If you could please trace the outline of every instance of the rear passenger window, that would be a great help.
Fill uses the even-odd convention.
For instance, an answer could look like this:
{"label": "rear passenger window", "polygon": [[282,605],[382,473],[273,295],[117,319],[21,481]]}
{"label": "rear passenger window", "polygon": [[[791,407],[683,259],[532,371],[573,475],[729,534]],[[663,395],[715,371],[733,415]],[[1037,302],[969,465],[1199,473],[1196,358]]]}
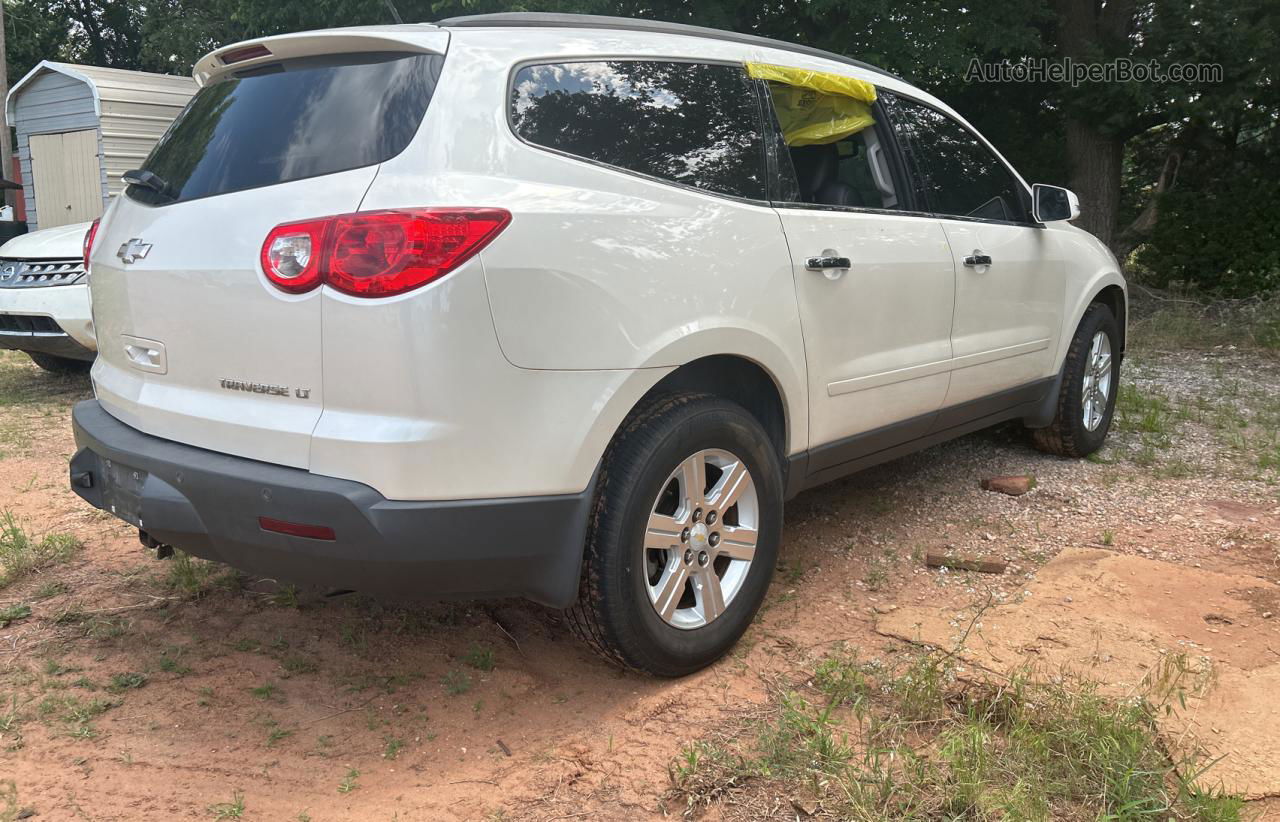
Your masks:
{"label": "rear passenger window", "polygon": [[1027,221],[1025,191],[1010,171],[973,133],[945,114],[922,104],[886,93],[882,97],[912,172],[931,210],[938,214],[1010,222]]}
{"label": "rear passenger window", "polygon": [[527,66],[517,72],[512,91],[512,120],[515,132],[530,143],[622,169],[716,193],[758,200],[766,200],[763,145],[759,110],[753,88],[741,67],[683,62],[620,60]]}

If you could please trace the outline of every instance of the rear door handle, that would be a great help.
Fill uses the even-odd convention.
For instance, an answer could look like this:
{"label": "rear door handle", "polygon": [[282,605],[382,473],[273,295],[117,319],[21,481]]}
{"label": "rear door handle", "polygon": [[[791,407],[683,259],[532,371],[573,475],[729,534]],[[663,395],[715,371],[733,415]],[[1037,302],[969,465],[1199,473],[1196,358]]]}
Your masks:
{"label": "rear door handle", "polygon": [[965,266],[973,267],[992,266],[992,259],[989,255],[983,254],[976,254],[965,257],[963,262]]}
{"label": "rear door handle", "polygon": [[823,271],[831,269],[847,269],[851,267],[851,262],[849,258],[837,256],[815,256],[807,259],[806,266],[807,270],[814,271]]}

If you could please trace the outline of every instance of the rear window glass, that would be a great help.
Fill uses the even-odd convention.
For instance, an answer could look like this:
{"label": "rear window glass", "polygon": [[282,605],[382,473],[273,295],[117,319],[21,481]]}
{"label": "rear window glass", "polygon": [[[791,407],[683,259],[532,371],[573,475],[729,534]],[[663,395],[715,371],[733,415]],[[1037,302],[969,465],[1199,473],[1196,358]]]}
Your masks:
{"label": "rear window glass", "polygon": [[741,66],[660,61],[620,60],[526,66],[517,72],[512,93],[512,122],[517,135],[531,143],[604,164],[696,188],[751,199],[765,200],[764,147],[756,93]]}
{"label": "rear window glass", "polygon": [[155,147],[143,166],[151,185],[130,185],[128,195],[134,199],[160,204],[199,198],[337,172],[383,162],[401,152],[415,134],[433,94],[443,56],[399,53],[371,53],[294,59],[233,73],[199,90]]}

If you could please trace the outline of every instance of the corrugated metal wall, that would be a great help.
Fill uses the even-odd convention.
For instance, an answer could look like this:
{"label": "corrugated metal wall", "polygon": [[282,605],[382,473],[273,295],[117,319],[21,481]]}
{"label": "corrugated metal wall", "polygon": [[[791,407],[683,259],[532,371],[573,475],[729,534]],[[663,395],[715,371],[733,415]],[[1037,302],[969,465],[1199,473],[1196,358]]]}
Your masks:
{"label": "corrugated metal wall", "polygon": [[160,136],[198,88],[192,78],[80,65],[44,63],[15,86],[10,99],[19,155],[30,230],[37,230],[38,197],[31,168],[30,135],[96,129],[98,136],[99,171],[97,183],[104,201],[122,190],[121,174],[140,165]]}
{"label": "corrugated metal wall", "polygon": [[96,83],[101,102],[101,144],[107,197],[117,195],[124,187],[120,178],[125,171],[138,168],[170,123],[180,112],[198,88],[192,78],[86,67],[81,67],[82,71]]}
{"label": "corrugated metal wall", "polygon": [[46,71],[35,77],[14,98],[14,117],[12,122],[17,132],[17,143],[29,229],[37,230],[37,199],[31,165],[30,135],[40,133],[54,133],[98,128],[98,119],[95,109],[92,89],[80,80],[60,73]]}

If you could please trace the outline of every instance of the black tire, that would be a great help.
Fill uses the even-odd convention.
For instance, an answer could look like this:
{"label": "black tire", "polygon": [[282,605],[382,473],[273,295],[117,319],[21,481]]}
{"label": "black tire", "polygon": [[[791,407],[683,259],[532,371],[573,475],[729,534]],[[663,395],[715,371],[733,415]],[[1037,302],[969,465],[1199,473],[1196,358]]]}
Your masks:
{"label": "black tire", "polygon": [[[1118,324],[1110,308],[1100,303],[1093,303],[1087,309],[1073,337],[1065,359],[1055,418],[1050,426],[1032,431],[1033,442],[1038,449],[1058,456],[1082,458],[1096,451],[1103,445],[1110,427],[1119,390],[1120,368],[1121,363]],[[1110,369],[1110,389],[1100,423],[1092,431],[1084,424],[1082,399],[1084,391],[1083,382],[1089,364],[1093,338],[1100,332],[1106,334],[1112,354]]]}
{"label": "black tire", "polygon": [[[567,613],[567,620],[575,633],[605,658],[624,667],[660,676],[682,676],[703,668],[724,655],[747,629],[765,597],[775,565],[781,536],[783,496],[780,456],[758,421],[737,404],[705,394],[677,394],[658,396],[630,415],[606,451],[598,482],[587,540],[578,602]],[[759,527],[754,556],[738,591],[719,616],[696,628],[678,628],[662,620],[648,596],[644,540],[653,505],[677,466],[704,449],[725,449],[748,469],[755,488]]]}
{"label": "black tire", "polygon": [[80,374],[88,373],[93,362],[63,357],[37,352],[26,352],[35,364],[42,369],[48,372],[61,375]]}

